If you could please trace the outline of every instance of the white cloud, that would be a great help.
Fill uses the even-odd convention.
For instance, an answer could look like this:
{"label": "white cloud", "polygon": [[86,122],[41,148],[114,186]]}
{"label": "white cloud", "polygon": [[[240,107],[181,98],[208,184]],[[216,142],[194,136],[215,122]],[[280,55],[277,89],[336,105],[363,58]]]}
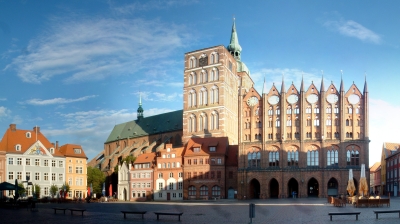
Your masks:
{"label": "white cloud", "polygon": [[161,1],[149,1],[135,2],[131,4],[120,6],[113,6],[111,9],[117,13],[122,14],[130,14],[134,13],[138,11],[147,11],[156,9],[158,10],[162,9],[166,9],[175,6],[186,5],[193,4],[199,2],[196,0],[165,0]]}
{"label": "white cloud", "polygon": [[352,20],[343,21],[342,19],[338,21],[326,21],[323,25],[343,35],[356,38],[366,42],[371,42],[377,44],[381,43],[381,36],[377,34],[367,28],[356,22]]}
{"label": "white cloud", "polygon": [[5,107],[1,106],[0,107],[0,120],[2,117],[6,117],[10,115],[11,111]]}
{"label": "white cloud", "polygon": [[75,99],[56,98],[44,100],[38,99],[34,99],[28,100],[25,102],[26,104],[35,105],[45,105],[60,104],[64,104],[76,102],[85,101],[91,98],[97,97],[95,96],[97,95],[93,95],[89,96],[86,96]]}
{"label": "white cloud", "polygon": [[140,92],[132,93],[138,97],[139,97],[139,94],[141,94],[142,100],[148,101],[161,102],[176,101],[181,102],[182,100],[182,94],[180,93],[171,93],[169,94],[158,92],[151,91],[153,92],[146,91],[148,92]]}
{"label": "white cloud", "polygon": [[0,98],[0,101],[6,101],[8,99],[6,98]]}
{"label": "white cloud", "polygon": [[49,29],[36,38],[30,41],[26,53],[14,58],[12,64],[8,65],[6,69],[14,68],[19,76],[24,82],[35,83],[41,83],[49,80],[56,76],[63,76],[65,82],[87,81],[103,79],[111,75],[131,74],[143,68],[147,68],[155,60],[175,54],[175,49],[183,47],[190,42],[191,35],[181,26],[163,22],[158,20],[130,19],[102,18],[54,18],[50,20]]}

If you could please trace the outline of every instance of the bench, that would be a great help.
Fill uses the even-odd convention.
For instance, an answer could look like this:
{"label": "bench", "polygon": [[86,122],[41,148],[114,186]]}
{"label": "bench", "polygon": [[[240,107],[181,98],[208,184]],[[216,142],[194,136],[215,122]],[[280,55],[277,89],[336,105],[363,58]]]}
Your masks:
{"label": "bench", "polygon": [[71,211],[71,215],[72,215],[74,211],[80,211],[82,213],[82,217],[85,210],[86,212],[86,209],[85,209],[71,208],[69,209],[67,209]]}
{"label": "bench", "polygon": [[376,210],[372,211],[376,214],[376,219],[378,219],[378,214],[381,213],[399,213],[399,219],[400,217],[400,210]]}
{"label": "bench", "polygon": [[64,215],[65,213],[66,208],[61,208],[60,208],[55,207],[51,209],[54,209],[54,213],[56,214],[56,211],[59,210],[64,211]]}
{"label": "bench", "polygon": [[334,202],[334,206],[337,207],[339,207],[346,206],[346,202],[342,199],[338,198],[333,198]]}
{"label": "bench", "polygon": [[142,219],[144,219],[144,214],[146,214],[146,211],[121,211],[124,215],[124,219],[126,219],[126,214],[141,214],[142,215]]}
{"label": "bench", "polygon": [[180,222],[180,218],[183,213],[166,212],[154,212],[157,216],[157,220],[159,220],[159,215],[170,215],[174,216],[172,215],[179,216],[179,220]]}
{"label": "bench", "polygon": [[335,215],[356,215],[356,220],[358,220],[358,215],[362,212],[329,212],[328,215],[330,215],[330,221],[332,221],[332,216]]}

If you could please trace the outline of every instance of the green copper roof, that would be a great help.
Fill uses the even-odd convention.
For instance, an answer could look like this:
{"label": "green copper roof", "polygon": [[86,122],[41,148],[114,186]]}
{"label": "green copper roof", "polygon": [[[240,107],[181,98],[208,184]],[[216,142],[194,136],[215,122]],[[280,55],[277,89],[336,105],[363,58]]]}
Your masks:
{"label": "green copper roof", "polygon": [[232,30],[231,36],[230,43],[227,48],[234,57],[238,60],[240,60],[240,56],[242,48],[241,47],[239,44],[237,33],[236,30],[235,21],[234,19]]}
{"label": "green copper roof", "polygon": [[183,130],[182,124],[183,116],[183,110],[174,111],[162,114],[156,115],[150,117],[140,118],[140,120],[135,120],[115,125],[113,129],[105,143],[116,141],[120,139],[134,138],[137,137],[157,134],[179,130]]}

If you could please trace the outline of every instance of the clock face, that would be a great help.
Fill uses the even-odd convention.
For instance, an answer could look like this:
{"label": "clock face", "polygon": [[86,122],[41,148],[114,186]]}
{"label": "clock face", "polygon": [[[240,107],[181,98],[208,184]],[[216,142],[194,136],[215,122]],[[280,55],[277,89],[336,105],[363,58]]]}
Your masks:
{"label": "clock face", "polygon": [[352,104],[356,104],[360,101],[360,97],[357,95],[353,94],[348,97],[348,101]]}
{"label": "clock face", "polygon": [[257,104],[258,104],[258,98],[254,96],[250,97],[247,101],[247,103],[249,106],[253,106]]}
{"label": "clock face", "polygon": [[279,101],[279,97],[275,95],[272,96],[268,98],[268,102],[272,105],[274,105],[278,103]]}
{"label": "clock face", "polygon": [[318,100],[318,96],[315,94],[309,94],[311,95],[307,96],[307,101],[312,104],[316,103]]}
{"label": "clock face", "polygon": [[327,97],[327,101],[332,104],[336,103],[338,100],[338,96],[335,94],[329,94]]}
{"label": "clock face", "polygon": [[293,104],[297,102],[298,100],[298,96],[294,94],[293,94],[289,96],[287,100],[290,104]]}

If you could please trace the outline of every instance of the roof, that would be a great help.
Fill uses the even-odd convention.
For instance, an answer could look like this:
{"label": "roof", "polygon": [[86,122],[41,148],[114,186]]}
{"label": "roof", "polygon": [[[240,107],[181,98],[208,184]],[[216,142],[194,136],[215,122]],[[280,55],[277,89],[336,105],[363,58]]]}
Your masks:
{"label": "roof", "polygon": [[383,148],[382,153],[384,153],[385,157],[383,158],[387,158],[392,155],[392,151],[396,151],[395,152],[400,148],[400,143],[394,143],[384,142],[383,144]]}
{"label": "roof", "polygon": [[115,125],[112,131],[107,139],[105,143],[116,141],[122,139],[132,138],[151,135],[158,134],[175,131],[183,129],[182,123],[183,117],[183,110],[175,111],[147,117],[140,118],[140,120],[135,120]]}
{"label": "roof", "polygon": [[148,153],[140,154],[136,159],[134,163],[135,164],[150,163],[155,159],[156,153],[152,152],[153,153]]}
{"label": "roof", "polygon": [[229,145],[228,148],[228,157],[226,161],[226,166],[238,166],[238,145]]}
{"label": "roof", "polygon": [[[16,129],[16,125],[11,124],[9,129],[7,129],[0,143],[0,151],[6,151],[6,153],[23,154],[29,149],[37,142],[39,142],[45,147],[48,152],[50,148],[56,148],[40,131],[41,128],[37,127],[32,130],[21,130]],[[51,156],[56,156],[63,157],[64,155],[57,150],[54,150],[54,154]],[[16,144],[21,146],[21,150],[17,151],[15,148]],[[26,137],[28,132],[30,133],[30,137]],[[43,152],[43,148],[39,149]]]}
{"label": "roof", "polygon": [[370,172],[374,172],[380,167],[381,163],[380,162],[376,162],[373,166],[370,167]]}
{"label": "roof", "polygon": [[[184,155],[185,156],[196,156],[200,155],[221,154],[227,154],[229,144],[228,141],[228,137],[210,137],[208,138],[191,138],[186,145],[186,149]],[[217,142],[216,151],[214,152],[209,153],[209,147],[211,146],[215,146],[216,144]],[[193,152],[193,150],[191,150],[195,147],[200,147],[200,151],[198,152]]]}
{"label": "roof", "polygon": [[[62,146],[61,146],[59,150],[64,156],[68,157],[85,158],[87,159],[87,156],[86,156],[84,151],[80,145],[70,144],[66,144]],[[74,150],[76,149],[81,149],[79,150]]]}

